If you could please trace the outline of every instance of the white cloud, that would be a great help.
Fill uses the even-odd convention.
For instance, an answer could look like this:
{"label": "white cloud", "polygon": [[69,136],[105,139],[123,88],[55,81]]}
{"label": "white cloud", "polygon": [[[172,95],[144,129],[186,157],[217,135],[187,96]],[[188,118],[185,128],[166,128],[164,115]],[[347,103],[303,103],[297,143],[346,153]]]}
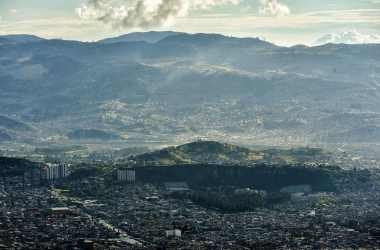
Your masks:
{"label": "white cloud", "polygon": [[376,43],[380,43],[380,35],[378,34],[364,34],[359,32],[355,30],[350,30],[352,31],[345,31],[340,33],[334,34],[329,34],[325,35],[317,40],[314,44],[315,45],[320,45],[328,43],[335,43],[356,44]]}
{"label": "white cloud", "polygon": [[281,16],[286,16],[290,14],[290,10],[289,7],[283,4],[282,4],[276,0],[260,0],[260,2],[261,6],[259,11],[262,15]]}
{"label": "white cloud", "polygon": [[88,0],[87,3],[76,9],[77,15],[83,19],[93,19],[102,22],[106,24],[110,24],[114,27],[119,28],[148,28],[164,26],[173,21],[177,18],[187,16],[191,10],[202,9],[207,9],[213,6],[231,4],[239,4],[240,0],[138,0],[134,1],[122,0],[123,4],[116,4],[112,1],[106,0]]}

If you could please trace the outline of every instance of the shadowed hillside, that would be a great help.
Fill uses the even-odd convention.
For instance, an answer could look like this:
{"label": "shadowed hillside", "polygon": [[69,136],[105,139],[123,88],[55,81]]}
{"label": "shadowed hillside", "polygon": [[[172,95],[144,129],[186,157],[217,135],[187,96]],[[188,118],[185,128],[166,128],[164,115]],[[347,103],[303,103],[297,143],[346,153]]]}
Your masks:
{"label": "shadowed hillside", "polygon": [[39,164],[23,159],[2,157],[1,157],[0,158],[0,176],[5,176],[3,177],[12,176],[17,176],[22,175],[27,171],[37,167],[38,165]]}

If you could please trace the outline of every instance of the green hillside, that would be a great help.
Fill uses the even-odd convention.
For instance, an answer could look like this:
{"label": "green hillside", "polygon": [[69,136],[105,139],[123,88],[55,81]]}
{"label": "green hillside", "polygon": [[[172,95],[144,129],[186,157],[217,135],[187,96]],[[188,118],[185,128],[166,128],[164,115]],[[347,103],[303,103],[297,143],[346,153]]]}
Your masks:
{"label": "green hillside", "polygon": [[257,151],[242,147],[225,143],[221,143],[212,141],[198,141],[179,146],[166,148],[158,151],[147,153],[130,158],[140,164],[167,165],[204,163],[243,164],[241,163],[250,164],[258,163],[275,164],[291,164],[314,163],[319,163],[328,159],[329,154],[320,149],[309,148],[289,149],[291,150],[275,149]]}

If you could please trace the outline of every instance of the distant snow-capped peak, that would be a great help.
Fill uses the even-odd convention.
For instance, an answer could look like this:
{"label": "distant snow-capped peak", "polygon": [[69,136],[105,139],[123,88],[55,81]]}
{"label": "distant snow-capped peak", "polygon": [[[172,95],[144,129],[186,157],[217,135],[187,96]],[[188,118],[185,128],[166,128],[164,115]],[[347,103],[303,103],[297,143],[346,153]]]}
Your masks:
{"label": "distant snow-capped peak", "polygon": [[376,43],[380,43],[380,35],[378,34],[364,34],[359,32],[355,30],[350,30],[352,31],[345,31],[340,33],[334,34],[327,34],[320,38],[314,42],[314,45],[320,45],[329,43],[333,43],[337,44],[341,43],[350,44],[357,44]]}

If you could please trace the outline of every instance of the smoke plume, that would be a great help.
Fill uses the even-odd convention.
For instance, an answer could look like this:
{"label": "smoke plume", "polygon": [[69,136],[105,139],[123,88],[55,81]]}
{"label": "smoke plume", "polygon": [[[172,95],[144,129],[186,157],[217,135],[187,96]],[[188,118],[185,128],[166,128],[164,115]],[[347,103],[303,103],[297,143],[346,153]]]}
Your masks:
{"label": "smoke plume", "polygon": [[260,0],[261,7],[260,9],[260,13],[264,15],[281,16],[285,16],[290,14],[290,10],[288,6],[285,5],[280,3],[276,0]]}
{"label": "smoke plume", "polygon": [[106,24],[110,24],[114,27],[119,28],[152,28],[166,25],[178,17],[187,16],[191,10],[204,9],[219,5],[232,4],[239,4],[240,0],[88,0],[87,3],[76,9],[76,11],[79,17],[85,19],[94,19],[102,22]]}

